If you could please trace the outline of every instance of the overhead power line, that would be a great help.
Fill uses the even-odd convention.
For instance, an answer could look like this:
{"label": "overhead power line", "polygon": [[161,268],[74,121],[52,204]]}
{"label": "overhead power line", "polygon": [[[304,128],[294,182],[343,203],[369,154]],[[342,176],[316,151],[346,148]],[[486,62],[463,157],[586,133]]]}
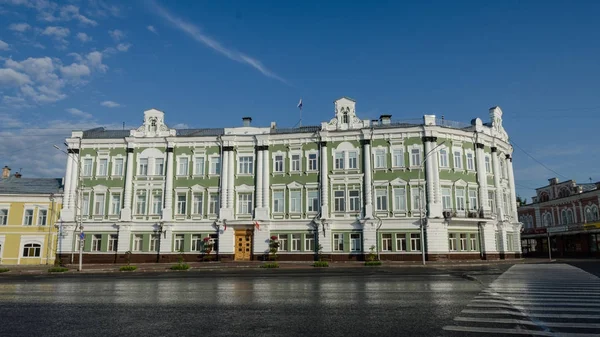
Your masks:
{"label": "overhead power line", "polygon": [[533,160],[539,164],[543,167],[552,172],[558,176],[560,176],[568,180],[571,178],[565,176],[550,168],[540,161],[534,157],[526,151],[513,141],[510,141],[511,144],[515,146],[519,149],[529,157]]}

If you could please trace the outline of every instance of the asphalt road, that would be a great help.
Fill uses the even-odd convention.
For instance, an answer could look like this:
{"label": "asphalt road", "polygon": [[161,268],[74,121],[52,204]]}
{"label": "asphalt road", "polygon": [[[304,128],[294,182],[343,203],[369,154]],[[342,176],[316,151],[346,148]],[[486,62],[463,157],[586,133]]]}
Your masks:
{"label": "asphalt road", "polygon": [[78,275],[25,276],[0,278],[0,336],[274,336],[396,336],[401,335],[436,336],[453,334],[443,330],[471,299],[510,266],[502,265],[489,267],[475,267],[459,269],[445,268],[392,268],[299,271],[275,270],[237,271],[202,273]]}

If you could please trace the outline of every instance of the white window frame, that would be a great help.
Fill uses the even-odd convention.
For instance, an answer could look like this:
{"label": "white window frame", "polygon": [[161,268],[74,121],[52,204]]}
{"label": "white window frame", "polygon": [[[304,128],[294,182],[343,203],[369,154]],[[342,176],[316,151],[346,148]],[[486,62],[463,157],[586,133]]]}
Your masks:
{"label": "white window frame", "polygon": [[[153,158],[152,163],[152,174],[155,176],[160,176],[165,174],[165,159],[161,157],[162,158]],[[161,166],[160,164],[160,169],[156,169],[158,168],[158,162],[159,162],[162,161]]]}
{"label": "white window frame", "polygon": [[[254,203],[253,198],[254,194],[253,192],[249,192],[243,191],[245,192],[239,192],[237,193],[237,197],[238,205],[237,214],[245,215],[252,214],[253,210]],[[245,198],[246,196],[250,197],[246,200],[244,200],[247,206],[243,207],[242,208],[242,201],[243,201],[241,197],[243,194]],[[244,208],[247,207],[248,211],[246,212],[242,212],[242,209]]]}
{"label": "white window frame", "polygon": [[[292,189],[288,191],[288,197],[289,213],[292,214],[297,214],[302,213],[302,189]],[[297,194],[295,199],[293,194]]]}
{"label": "white window frame", "polygon": [[221,174],[222,164],[222,160],[220,156],[221,155],[212,155],[210,156],[209,157],[209,175],[216,176]]}
{"label": "white window frame", "polygon": [[[177,171],[176,175],[180,177],[185,177],[189,176],[190,162],[190,156],[188,155],[180,155],[176,157],[177,167]],[[186,164],[184,167],[184,159]]]}
{"label": "white window frame", "polygon": [[[218,214],[220,206],[220,197],[218,192],[210,192],[209,190],[208,196],[209,194],[208,201],[208,214],[210,215],[214,215]],[[213,196],[215,197],[217,198],[213,198]],[[213,206],[214,204],[214,208],[213,210]],[[212,202],[215,201],[217,202]]]}
{"label": "white window frame", "polygon": [[[149,167],[150,163],[149,162],[149,158],[145,157],[143,158],[138,158],[137,165],[137,175],[140,176],[147,176],[149,173]],[[145,170],[142,170],[142,161],[146,162],[145,163]]]}
{"label": "white window frame", "polygon": [[[36,225],[41,226],[46,226],[48,223],[48,209],[44,207],[38,207],[37,212],[37,220]],[[44,220],[43,223],[42,222],[41,224],[42,220]],[[44,214],[43,218],[42,215],[42,214]]]}
{"label": "white window frame", "polygon": [[396,251],[407,251],[407,246],[406,233],[396,233],[395,238]]}
{"label": "white window frame", "polygon": [[[425,212],[425,209],[420,207],[421,200],[421,197],[425,198],[425,194],[424,187],[422,189],[420,186],[411,184],[410,190],[411,198],[411,202],[410,206],[411,212],[413,216],[417,216],[420,212]],[[419,193],[420,189],[423,192]]]}
{"label": "white window frame", "polygon": [[346,157],[346,152],[344,151],[334,151],[334,170],[339,170],[337,171],[345,170],[347,166],[346,163],[347,158]]}
{"label": "white window frame", "polygon": [[[108,156],[100,156],[97,158],[96,165],[96,177],[107,177],[109,172],[109,166],[110,160]],[[101,164],[104,163],[104,166],[102,170]]]}
{"label": "white window frame", "polygon": [[[190,194],[186,191],[176,191],[175,196],[176,207],[175,211],[175,215],[179,216],[183,216],[187,215],[188,203],[188,194]],[[186,200],[180,200],[180,196],[184,196]]]}
{"label": "white window frame", "polygon": [[[106,215],[106,192],[102,191],[103,192],[94,192],[94,210],[93,216],[102,216]],[[99,208],[98,200],[98,196],[102,196],[103,204],[101,208]]]}
{"label": "white window frame", "polygon": [[[239,176],[250,176],[254,174],[254,167],[255,159],[253,154],[249,153],[238,153],[237,158],[237,171]],[[248,163],[244,163],[242,162],[242,158],[250,158],[250,162]],[[248,169],[248,172],[242,172],[245,170],[242,170],[243,167]]]}
{"label": "white window frame", "polygon": [[[353,187],[347,187],[346,190],[347,200],[346,204],[346,208],[348,212],[360,212],[362,209],[362,205],[361,190]],[[358,194],[353,196],[352,197],[351,193]]]}
{"label": "white window frame", "polygon": [[273,165],[272,172],[275,173],[284,173],[286,172],[285,168],[286,154],[283,152],[279,151],[275,153],[273,153],[272,158]]}
{"label": "white window frame", "polygon": [[[81,164],[81,176],[84,177],[91,177],[93,176],[94,158],[88,155],[84,156],[86,157],[81,158],[82,163]],[[89,172],[86,172],[86,167],[89,167]],[[87,166],[86,163],[90,163]]]}
{"label": "white window frame", "polygon": [[84,192],[83,194],[82,192],[81,205],[80,204],[79,207],[81,211],[81,215],[86,217],[90,215],[90,192]]}
{"label": "white window frame", "polygon": [[397,146],[392,146],[390,150],[392,154],[391,158],[392,162],[392,168],[397,169],[401,169],[406,167],[406,162],[405,151],[404,146],[399,146],[395,145]]}
{"label": "white window frame", "polygon": [[[407,210],[407,189],[406,185],[392,185],[393,197],[393,206],[394,212],[406,212]],[[399,204],[400,199],[403,199],[403,207],[401,207],[400,202]],[[399,194],[397,193],[401,191],[403,191],[403,193]]]}
{"label": "white window frame", "polygon": [[377,147],[373,149],[373,165],[374,169],[387,169],[387,148],[383,147]]}
{"label": "white window frame", "polygon": [[479,209],[478,202],[478,190],[475,188],[468,188],[467,191],[467,195],[469,206],[468,204],[469,211],[476,211]]}
{"label": "white window frame", "polygon": [[439,149],[439,167],[442,168],[448,169],[449,168],[448,155],[448,148],[444,147],[443,147]]}
{"label": "white window frame", "polygon": [[491,158],[492,157],[486,154],[484,158],[485,172],[488,174],[492,174]]}
{"label": "white window frame", "polygon": [[[192,159],[193,171],[193,176],[196,177],[204,177],[206,174],[206,163],[207,165],[206,154],[203,152],[197,152],[199,153],[194,153],[194,155]],[[200,160],[201,161],[201,165],[199,165]]]}
{"label": "white window frame", "polygon": [[[409,234],[410,238],[410,247],[412,252],[422,251],[421,250],[421,242],[420,233],[411,233]],[[415,236],[417,237],[412,237]]]}
{"label": "white window frame", "polygon": [[0,208],[0,225],[7,225],[9,217],[10,209],[9,205],[1,205]]}
{"label": "white window frame", "polygon": [[[466,211],[466,202],[467,194],[466,189],[468,189],[464,186],[456,186],[454,191],[455,197],[455,207],[456,211]],[[462,202],[459,202],[460,198],[462,198]],[[460,190],[463,193],[459,193]]]}
{"label": "white window frame", "polygon": [[384,187],[379,187],[375,188],[375,210],[378,212],[387,212],[389,208],[389,191],[387,187],[388,186]]}
{"label": "white window frame", "polygon": [[313,233],[308,233],[304,235],[304,251],[309,252],[311,252],[315,250],[315,234]]}
{"label": "white window frame", "polygon": [[467,150],[465,152],[466,167],[467,171],[475,171],[475,155],[473,151]]}
{"label": "white window frame", "polygon": [[278,236],[279,246],[278,251],[285,252],[289,251],[289,245],[288,247],[289,241],[289,235],[291,234],[278,234]]}
{"label": "white window frame", "polygon": [[163,195],[161,190],[161,193],[152,193],[151,196],[151,204],[152,202],[151,209],[151,214],[154,215],[161,215],[162,213],[162,209],[164,208],[163,201]]}
{"label": "white window frame", "polygon": [[[111,176],[114,177],[121,177],[124,175],[125,167],[125,163],[126,161],[124,157],[120,155],[113,157],[112,158],[112,163]],[[120,167],[120,171],[116,171],[118,167]],[[120,165],[117,165],[118,162],[120,162]]]}
{"label": "white window frame", "polygon": [[[312,150],[308,151],[305,151],[306,171],[309,172],[318,172],[319,170],[319,154],[317,150]],[[314,161],[315,167],[311,169],[311,162],[312,162]],[[314,154],[315,158],[316,159],[312,160],[311,161],[310,156]]]}
{"label": "white window frame", "polygon": [[[307,213],[313,214],[317,213],[320,209],[320,202],[319,189],[315,188],[308,188],[306,192],[306,207]],[[312,210],[310,208],[316,205],[312,202],[317,199],[316,207],[317,205],[316,209]],[[309,195],[313,193],[316,194],[316,198],[311,198]]]}
{"label": "white window frame", "polygon": [[350,252],[353,253],[357,253],[362,251],[362,237],[361,233],[350,233]]}
{"label": "white window frame", "polygon": [[95,252],[100,252],[102,249],[102,235],[100,234],[92,234],[92,238],[91,242],[90,251]]}
{"label": "white window frame", "polygon": [[[122,197],[122,193],[118,192],[110,192],[110,198],[109,215],[119,215],[121,211]],[[118,195],[118,201],[116,209],[115,208],[114,197]]]}
{"label": "white window frame", "polygon": [[[289,172],[292,173],[301,173],[302,171],[302,153],[299,151],[293,151],[295,152],[290,152],[289,157]],[[297,156],[297,162],[295,163],[294,157]]]}
{"label": "white window frame", "polygon": [[[463,170],[463,148],[454,147],[452,148],[452,152],[453,166],[454,170]],[[459,158],[457,161],[457,153]]]}
{"label": "white window frame", "polygon": [[[347,151],[346,159],[347,161],[347,166],[346,164],[347,170],[358,170],[359,168],[360,156],[360,152],[357,150],[353,150],[351,151]],[[351,159],[356,159],[356,162],[354,163],[354,167],[353,167],[350,165],[352,161]],[[351,158],[351,154],[353,154],[357,157],[354,158]]]}
{"label": "white window frame", "polygon": [[[204,191],[200,190],[196,190],[195,192],[193,189],[192,194],[192,211],[191,209],[192,215],[199,216],[204,216],[205,200]],[[196,198],[198,195],[200,198],[200,206],[198,210],[198,204]]]}
{"label": "white window frame", "polygon": [[[344,250],[344,233],[333,233],[332,240],[332,250],[335,252],[343,252]],[[341,250],[340,248],[341,246]]]}
{"label": "white window frame", "polygon": [[393,240],[393,236],[392,233],[382,233],[381,236],[381,251],[389,252],[393,250],[392,245]]}
{"label": "white window frame", "polygon": [[450,211],[454,209],[453,197],[452,188],[451,186],[441,186],[442,207],[444,211]]}
{"label": "white window frame", "polygon": [[185,234],[174,234],[174,238],[173,249],[174,252],[178,252],[183,251],[185,244]]}
{"label": "white window frame", "polygon": [[275,213],[280,214],[285,213],[285,189],[273,189],[272,194],[272,213]]}
{"label": "white window frame", "polygon": [[143,235],[141,234],[134,234],[133,238],[132,251],[134,251],[139,252],[143,250]]}
{"label": "white window frame", "polygon": [[[347,207],[346,206],[346,201],[347,193],[346,189],[334,189],[336,190],[332,190],[334,207],[334,212],[343,213],[341,212],[346,212]],[[336,197],[336,192],[341,192],[342,196],[341,197],[337,196]],[[340,202],[342,203],[338,203],[338,200],[342,201]]]}
{"label": "white window frame", "polygon": [[295,252],[301,251],[302,243],[302,234],[298,233],[291,233],[290,236],[289,240],[290,242],[290,250],[288,251]]}
{"label": "white window frame", "polygon": [[116,234],[109,234],[107,239],[108,239],[107,251],[110,252],[116,252],[118,249],[118,235]]}
{"label": "white window frame", "polygon": [[[423,150],[421,144],[413,144],[407,148],[409,154],[410,168],[413,169],[420,168],[422,164],[423,152]],[[418,150],[418,153],[415,153],[415,150]]]}

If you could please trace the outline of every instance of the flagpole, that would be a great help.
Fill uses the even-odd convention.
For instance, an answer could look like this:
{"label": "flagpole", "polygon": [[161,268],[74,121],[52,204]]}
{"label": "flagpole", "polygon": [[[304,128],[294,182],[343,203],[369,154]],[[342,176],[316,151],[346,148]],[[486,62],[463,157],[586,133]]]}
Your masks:
{"label": "flagpole", "polygon": [[302,101],[302,97],[299,102],[297,107],[299,108],[300,118],[299,123],[299,127],[302,127],[302,108],[303,104]]}

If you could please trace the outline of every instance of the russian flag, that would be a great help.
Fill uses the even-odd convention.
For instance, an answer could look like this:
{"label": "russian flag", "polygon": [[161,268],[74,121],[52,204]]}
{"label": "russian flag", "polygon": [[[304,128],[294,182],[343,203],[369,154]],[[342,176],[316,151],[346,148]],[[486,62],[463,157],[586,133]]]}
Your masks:
{"label": "russian flag", "polygon": [[302,109],[303,103],[302,104],[302,100],[301,98],[298,104],[298,108],[301,109]]}

